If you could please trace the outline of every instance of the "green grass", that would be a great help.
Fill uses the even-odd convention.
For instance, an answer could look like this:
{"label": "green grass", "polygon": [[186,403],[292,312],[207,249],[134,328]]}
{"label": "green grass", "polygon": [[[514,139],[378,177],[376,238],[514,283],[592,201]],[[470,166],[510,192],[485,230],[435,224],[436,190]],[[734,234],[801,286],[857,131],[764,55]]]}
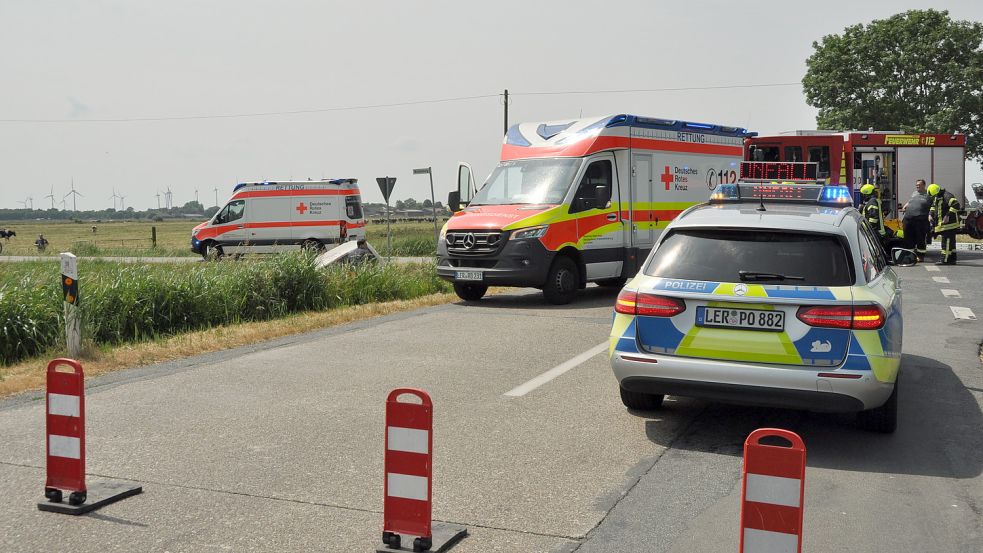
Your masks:
{"label": "green grass", "polygon": [[[218,325],[278,318],[291,313],[400,299],[409,299],[449,290],[449,286],[438,278],[432,265],[379,265],[343,266],[315,269],[308,255],[293,253],[234,262],[183,264],[128,264],[82,260],[79,265],[80,296],[84,338],[98,345],[111,345],[157,338],[185,331],[203,329]],[[6,365],[39,354],[64,338],[61,289],[58,279],[58,265],[48,262],[0,263],[0,365]]]}

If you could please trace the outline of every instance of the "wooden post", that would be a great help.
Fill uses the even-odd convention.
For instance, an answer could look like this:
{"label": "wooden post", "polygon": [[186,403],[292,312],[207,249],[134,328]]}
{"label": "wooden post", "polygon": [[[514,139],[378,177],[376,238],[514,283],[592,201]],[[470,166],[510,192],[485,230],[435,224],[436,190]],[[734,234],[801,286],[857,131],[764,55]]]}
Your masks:
{"label": "wooden post", "polygon": [[66,327],[66,337],[69,357],[76,358],[81,354],[81,314],[79,310],[79,285],[78,280],[77,257],[71,253],[60,253],[61,265],[61,276],[63,292]]}
{"label": "wooden post", "polygon": [[156,249],[157,245],[157,231],[155,226],[152,226],[152,234],[151,238],[152,242],[152,248]]}

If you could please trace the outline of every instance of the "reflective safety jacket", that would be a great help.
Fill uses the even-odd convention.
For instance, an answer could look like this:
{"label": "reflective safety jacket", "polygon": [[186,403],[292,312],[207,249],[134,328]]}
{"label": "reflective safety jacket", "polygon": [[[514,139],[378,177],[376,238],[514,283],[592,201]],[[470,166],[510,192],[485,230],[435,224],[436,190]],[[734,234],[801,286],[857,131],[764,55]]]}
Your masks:
{"label": "reflective safety jacket", "polygon": [[935,197],[930,211],[930,215],[935,224],[934,231],[938,233],[959,228],[959,220],[958,213],[961,207],[957,199],[952,194],[947,191],[942,190]]}
{"label": "reflective safety jacket", "polygon": [[881,237],[887,235],[887,229],[884,224],[882,207],[880,198],[872,197],[863,207],[862,214],[870,225],[872,229],[876,231]]}

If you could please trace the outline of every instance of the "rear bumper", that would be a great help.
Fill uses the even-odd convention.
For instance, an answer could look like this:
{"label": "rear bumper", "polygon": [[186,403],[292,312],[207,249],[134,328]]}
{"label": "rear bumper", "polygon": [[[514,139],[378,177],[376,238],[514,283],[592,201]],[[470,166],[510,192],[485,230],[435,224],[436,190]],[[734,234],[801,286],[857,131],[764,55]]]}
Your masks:
{"label": "rear bumper", "polygon": [[[895,384],[879,382],[870,371],[846,371],[841,369],[773,366],[639,353],[623,353],[615,351],[611,359],[614,373],[621,386],[630,391],[698,398],[728,403],[797,409],[820,412],[855,412],[875,408],[884,404],[893,390]],[[821,377],[819,373],[856,374],[860,378],[837,378]]]}
{"label": "rear bumper", "polygon": [[[556,253],[546,249],[537,238],[527,240],[508,240],[497,253],[490,256],[463,256],[449,255],[442,241],[438,246],[437,276],[451,282],[468,282],[498,286],[542,287],[546,280],[548,271]],[[475,281],[456,281],[455,276],[458,271],[481,272],[483,279],[480,283]]]}

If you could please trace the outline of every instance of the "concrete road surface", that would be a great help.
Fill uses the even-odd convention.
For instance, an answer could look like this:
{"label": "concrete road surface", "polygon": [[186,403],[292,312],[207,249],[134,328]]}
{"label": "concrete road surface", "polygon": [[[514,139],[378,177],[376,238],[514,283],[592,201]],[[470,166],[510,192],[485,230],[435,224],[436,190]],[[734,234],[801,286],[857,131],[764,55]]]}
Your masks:
{"label": "concrete road surface", "polygon": [[[737,552],[742,443],[751,430],[767,425],[798,431],[808,447],[804,552],[877,551],[976,552],[983,550],[983,374],[978,356],[983,322],[956,318],[952,306],[983,314],[982,258],[966,254],[964,265],[929,272],[933,265],[903,268],[906,327],[898,433],[880,436],[856,429],[850,417],[722,405],[671,397],[660,412],[629,412],[621,405],[604,350],[615,292],[591,287],[572,306],[548,307],[537,293],[521,291],[476,302],[430,308],[166,364],[132,369],[88,382],[88,470],[92,478],[122,478],[143,484],[145,493],[78,518],[36,511],[44,480],[43,402],[39,393],[0,402],[0,551],[372,551],[380,544],[384,398],[393,387],[410,386],[428,389],[435,403],[434,518],[467,525],[472,535],[453,549],[457,552]],[[942,289],[959,291],[959,298],[943,296]]]}

